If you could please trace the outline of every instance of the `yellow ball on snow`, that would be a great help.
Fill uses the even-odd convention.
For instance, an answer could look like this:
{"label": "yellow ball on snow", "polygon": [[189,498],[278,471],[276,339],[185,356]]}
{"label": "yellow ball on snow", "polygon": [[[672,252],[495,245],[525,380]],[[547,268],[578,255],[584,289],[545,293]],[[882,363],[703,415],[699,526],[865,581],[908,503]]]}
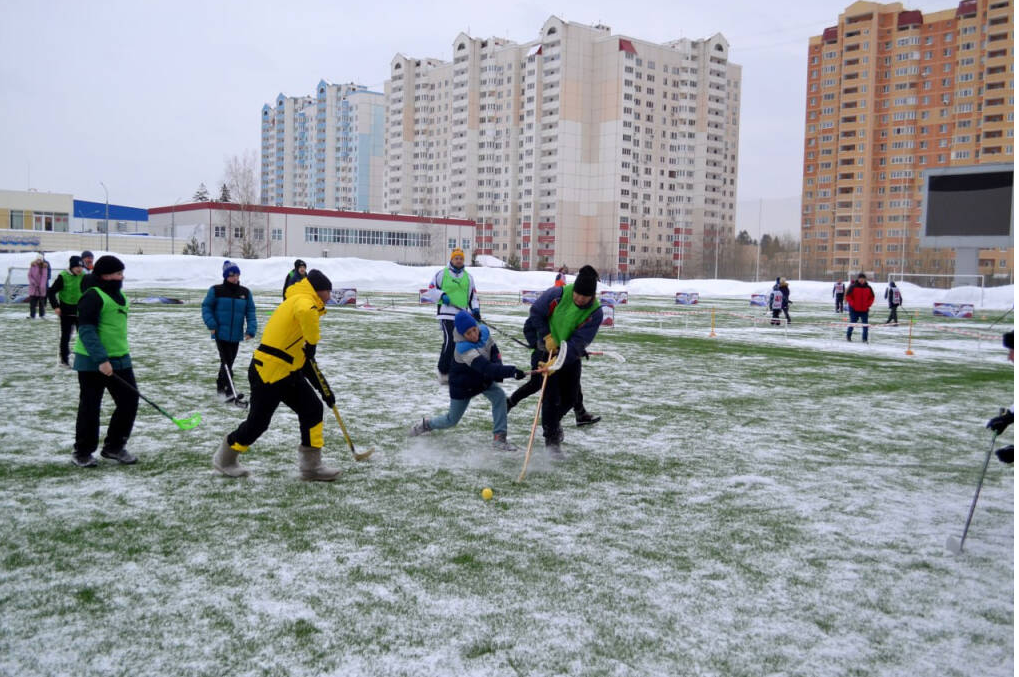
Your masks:
{"label": "yellow ball on snow", "polygon": [[484,500],[487,501],[491,500],[493,496],[493,492],[491,488],[486,487],[481,491],[481,495]]}

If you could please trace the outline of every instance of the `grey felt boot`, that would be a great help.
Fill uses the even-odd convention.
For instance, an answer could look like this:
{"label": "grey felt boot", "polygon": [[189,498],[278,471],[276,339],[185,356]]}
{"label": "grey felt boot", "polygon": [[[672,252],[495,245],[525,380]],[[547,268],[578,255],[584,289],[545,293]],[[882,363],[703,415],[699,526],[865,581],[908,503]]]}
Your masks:
{"label": "grey felt boot", "polygon": [[240,477],[245,477],[249,475],[249,470],[239,464],[238,459],[239,452],[231,448],[225,436],[220,446],[214,455],[212,461],[214,468],[225,476],[237,478]]}
{"label": "grey felt boot", "polygon": [[299,464],[300,476],[302,480],[311,481],[333,481],[340,474],[341,470],[337,468],[331,468],[322,463],[321,447],[311,447],[300,445],[298,450],[299,452]]}

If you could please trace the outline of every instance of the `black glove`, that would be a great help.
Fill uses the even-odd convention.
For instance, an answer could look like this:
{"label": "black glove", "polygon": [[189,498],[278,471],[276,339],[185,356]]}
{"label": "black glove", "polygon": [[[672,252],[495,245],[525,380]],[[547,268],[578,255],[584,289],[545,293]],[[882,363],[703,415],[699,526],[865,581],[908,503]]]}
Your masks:
{"label": "black glove", "polygon": [[514,378],[517,380],[522,380],[526,376],[525,372],[518,368],[516,368],[514,374]]}
{"label": "black glove", "polygon": [[999,435],[1003,433],[1007,427],[1013,423],[1014,419],[1014,414],[1011,410],[1004,413],[987,421],[986,427],[995,431],[995,433]]}
{"label": "black glove", "polygon": [[1014,445],[1009,445],[998,449],[994,452],[1002,463],[1013,464]]}
{"label": "black glove", "polygon": [[316,344],[305,343],[303,348],[306,359],[310,360],[315,358],[317,346]]}
{"label": "black glove", "polygon": [[476,321],[481,321],[481,314],[479,309],[472,309],[471,314]]}

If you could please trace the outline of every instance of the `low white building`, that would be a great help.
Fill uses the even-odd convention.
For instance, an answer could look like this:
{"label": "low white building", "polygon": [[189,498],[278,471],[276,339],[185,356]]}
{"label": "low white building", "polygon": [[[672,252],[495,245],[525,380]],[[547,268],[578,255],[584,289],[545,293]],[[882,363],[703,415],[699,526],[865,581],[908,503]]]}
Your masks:
{"label": "low white building", "polygon": [[445,262],[454,246],[462,248],[470,262],[474,248],[475,222],[471,220],[269,206],[214,202],[198,202],[149,209],[149,230],[152,234],[171,238],[175,252],[180,253],[187,245],[205,255],[263,258],[272,256],[351,257],[411,264],[437,264]]}

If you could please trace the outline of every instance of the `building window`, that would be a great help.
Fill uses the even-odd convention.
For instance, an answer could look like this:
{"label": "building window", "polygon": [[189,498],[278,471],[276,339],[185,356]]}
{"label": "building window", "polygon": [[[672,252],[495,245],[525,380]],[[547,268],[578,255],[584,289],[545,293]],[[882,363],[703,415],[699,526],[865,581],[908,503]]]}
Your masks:
{"label": "building window", "polygon": [[280,228],[272,228],[271,231],[271,239],[274,241],[283,241],[283,230]]}
{"label": "building window", "polygon": [[216,225],[214,228],[214,238],[222,239],[226,239],[226,226],[220,225]]}

